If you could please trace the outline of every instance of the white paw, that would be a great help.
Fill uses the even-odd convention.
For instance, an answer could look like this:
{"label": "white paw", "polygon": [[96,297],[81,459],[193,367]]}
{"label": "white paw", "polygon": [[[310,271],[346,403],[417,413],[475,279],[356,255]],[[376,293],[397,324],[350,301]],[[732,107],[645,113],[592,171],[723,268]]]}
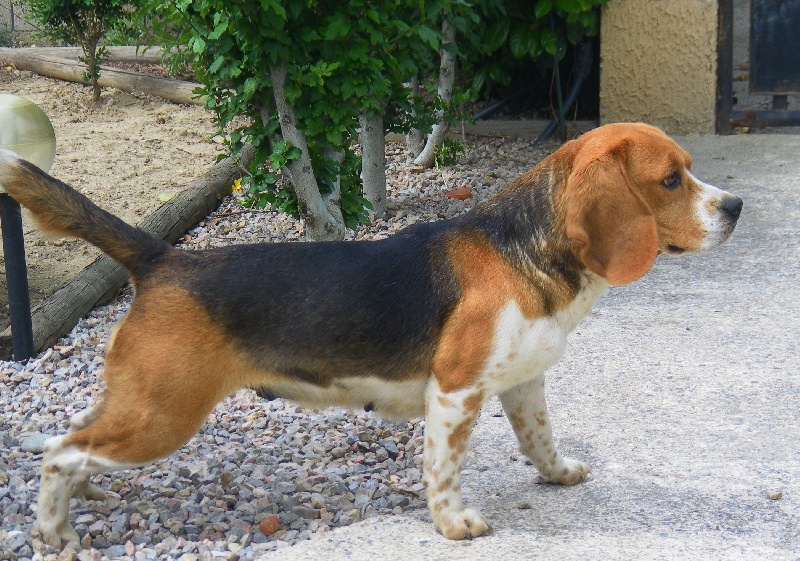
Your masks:
{"label": "white paw", "polygon": [[584,481],[590,472],[589,466],[585,463],[581,461],[568,458],[564,458],[550,469],[542,472],[537,478],[537,483],[547,483],[571,486]]}
{"label": "white paw", "polygon": [[491,526],[486,518],[477,510],[470,508],[463,508],[460,510],[445,510],[434,515],[434,523],[436,528],[445,538],[454,540],[469,539],[491,533]]}
{"label": "white paw", "polygon": [[97,415],[93,408],[91,407],[73,415],[70,419],[70,432],[75,432],[85,428],[92,423]]}
{"label": "white paw", "polygon": [[104,491],[99,487],[90,483],[86,479],[83,483],[76,485],[75,490],[73,493],[74,498],[89,500],[100,501],[104,501],[107,497]]}
{"label": "white paw", "polygon": [[80,538],[76,531],[71,526],[68,522],[64,522],[51,527],[47,522],[39,520],[36,526],[43,542],[56,548],[60,548],[70,542],[80,542]]}

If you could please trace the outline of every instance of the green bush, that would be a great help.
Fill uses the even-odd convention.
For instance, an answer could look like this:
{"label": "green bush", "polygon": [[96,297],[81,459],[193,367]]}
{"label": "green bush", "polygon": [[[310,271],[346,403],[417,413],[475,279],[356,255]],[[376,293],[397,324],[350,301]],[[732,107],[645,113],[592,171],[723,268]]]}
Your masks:
{"label": "green bush", "polygon": [[440,168],[450,166],[456,164],[459,156],[465,152],[465,148],[461,142],[447,137],[436,149],[434,165],[436,168]]}
{"label": "green bush", "polygon": [[119,26],[130,17],[129,9],[135,5],[128,0],[27,0],[29,10],[28,14],[41,30],[41,34],[56,43],[77,44],[82,48],[84,55],[81,59],[88,67],[83,79],[92,86],[92,101],[99,101],[100,89],[98,82],[100,71],[99,66],[108,57],[104,45],[106,36],[110,30]]}
{"label": "green bush", "polygon": [[0,47],[11,47],[12,45],[11,31],[9,27],[3,24],[0,24]]}
{"label": "green bush", "polygon": [[470,45],[474,45],[465,56],[472,80],[469,86],[474,95],[493,89],[497,85],[508,85],[515,69],[525,61],[534,61],[540,69],[549,69],[564,58],[569,45],[577,45],[583,38],[597,35],[599,28],[599,8],[609,0],[538,0],[534,3],[524,0],[483,0],[475,4],[483,24],[471,38]]}
{"label": "green bush", "polygon": [[[334,202],[336,218],[351,227],[366,220],[366,203],[361,191],[358,160],[351,152],[361,117],[383,115],[386,129],[427,133],[433,125],[453,118],[459,105],[494,83],[507,83],[512,69],[527,59],[549,67],[564,56],[567,46],[597,32],[597,7],[607,0],[481,0],[472,4],[462,0],[261,0],[255,3],[248,0],[150,0],[143,11],[163,46],[184,48],[172,59],[190,63],[198,78],[209,109],[214,110],[221,135],[227,138],[234,154],[247,142],[257,149],[245,183],[248,187],[246,205],[268,206],[313,220]],[[461,68],[456,75],[471,78],[445,102],[435,86],[441,51],[456,56]],[[292,165],[310,171],[323,204],[298,191],[296,177],[290,183],[284,175]],[[276,70],[286,68],[286,79],[281,95],[292,112],[292,118],[279,119],[273,82]],[[288,143],[285,127],[287,119],[302,133],[302,146]],[[439,149],[438,162],[450,161],[458,152],[451,143]],[[454,43],[442,41],[444,23],[458,32]],[[423,87],[413,96],[407,84],[416,76]]]}

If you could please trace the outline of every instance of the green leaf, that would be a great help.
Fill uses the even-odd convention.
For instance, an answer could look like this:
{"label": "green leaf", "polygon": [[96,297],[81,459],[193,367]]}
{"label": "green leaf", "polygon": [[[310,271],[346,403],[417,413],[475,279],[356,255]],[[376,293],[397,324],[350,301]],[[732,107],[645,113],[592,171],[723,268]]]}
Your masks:
{"label": "green leaf", "polygon": [[286,20],[286,12],[280,2],[276,0],[260,0],[260,6],[264,12],[272,11],[281,19]]}
{"label": "green leaf", "polygon": [[509,37],[509,45],[512,55],[517,58],[521,58],[527,56],[535,49],[536,45],[535,37],[529,26],[523,24],[514,26]]}
{"label": "green leaf", "polygon": [[220,38],[224,34],[228,27],[229,23],[227,20],[218,24],[215,28],[213,32],[209,34],[208,38],[211,40],[216,40]]}
{"label": "green leaf", "polygon": [[319,41],[321,38],[319,34],[316,29],[310,28],[301,28],[297,32],[299,39],[305,43],[310,43],[315,41]]}
{"label": "green leaf", "polygon": [[548,28],[541,28],[540,39],[541,45],[544,51],[551,55],[555,55],[558,51],[558,42],[556,37],[552,31]]}
{"label": "green leaf", "polygon": [[227,60],[224,56],[218,56],[214,61],[208,68],[208,72],[212,74],[217,72]]}
{"label": "green leaf", "polygon": [[509,32],[510,23],[508,19],[501,19],[492,24],[486,31],[483,36],[484,50],[490,53],[499,49],[505,42]]}
{"label": "green leaf", "polygon": [[297,160],[302,154],[302,150],[295,146],[290,146],[286,153],[286,157],[287,161]]}
{"label": "green leaf", "polygon": [[581,14],[579,18],[579,22],[583,27],[587,36],[592,36],[596,35],[597,31],[597,17],[595,11],[586,11]]}
{"label": "green leaf", "polygon": [[258,88],[259,82],[258,78],[250,77],[245,80],[243,91],[244,96],[248,97],[248,98],[252,96]]}
{"label": "green leaf", "polygon": [[541,19],[548,14],[549,14],[552,9],[553,0],[539,0],[536,4],[534,10],[534,14],[537,19]]}
{"label": "green leaf", "polygon": [[351,27],[350,23],[342,17],[336,17],[331,19],[323,33],[323,38],[328,41],[347,36],[350,31]]}
{"label": "green leaf", "polygon": [[579,0],[555,0],[555,3],[558,8],[569,14],[577,14],[582,11],[581,4]]}
{"label": "green leaf", "polygon": [[487,77],[488,71],[486,67],[483,67],[475,73],[473,77],[471,86],[476,92],[480,92],[483,87]]}
{"label": "green leaf", "polygon": [[421,40],[429,45],[432,49],[439,50],[439,34],[435,31],[429,27],[424,25],[420,25],[417,31]]}
{"label": "green leaf", "polygon": [[571,44],[575,45],[579,43],[582,39],[584,35],[584,31],[581,25],[575,24],[570,24],[567,28],[567,39]]}
{"label": "green leaf", "polygon": [[191,51],[197,54],[202,53],[205,49],[206,42],[199,36],[193,36],[190,40],[188,45]]}

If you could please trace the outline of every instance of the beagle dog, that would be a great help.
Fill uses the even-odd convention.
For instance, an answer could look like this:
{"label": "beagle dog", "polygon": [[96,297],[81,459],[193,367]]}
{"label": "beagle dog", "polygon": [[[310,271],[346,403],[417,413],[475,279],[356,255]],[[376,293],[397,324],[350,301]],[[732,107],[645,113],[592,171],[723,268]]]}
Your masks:
{"label": "beagle dog", "polygon": [[546,481],[571,486],[585,479],[590,470],[584,462],[563,457],[555,448],[544,396],[544,371],[560,359],[567,337],[609,286],[627,285],[647,273],[659,253],[674,255],[714,248],[731,236],[743,205],[741,199],[698,180],[691,174],[691,157],[658,129],[642,124],[612,124],[594,130],[566,144],[497,195],[457,218],[411,226],[382,241],[254,244],[199,251],[181,251],[98,208],[81,194],[7,151],[0,151],[0,186],[34,215],[43,228],[59,235],[79,237],[100,248],[127,268],[135,284],[135,300],[109,342],[105,366],[106,389],[101,404],[73,417],[70,433],[46,441],[36,521],[44,542],[55,545],[79,539],[67,517],[70,497],[103,499],[103,492],[87,480],[92,474],[134,468],[169,455],[193,436],[216,403],[241,387],[255,388],[261,396],[286,398],[313,407],[333,405],[370,409],[390,417],[425,416],[424,469],[430,511],[437,531],[451,540],[480,536],[492,529],[482,514],[462,503],[460,473],[470,433],[485,400],[498,395],[523,451]]}

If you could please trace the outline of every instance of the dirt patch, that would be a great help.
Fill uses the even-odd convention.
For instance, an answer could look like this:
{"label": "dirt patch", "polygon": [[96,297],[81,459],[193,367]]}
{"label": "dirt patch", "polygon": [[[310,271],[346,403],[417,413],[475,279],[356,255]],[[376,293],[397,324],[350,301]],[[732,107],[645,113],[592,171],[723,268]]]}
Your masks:
{"label": "dirt patch", "polygon": [[[57,150],[51,174],[79,190],[99,205],[135,225],[163,204],[163,199],[182,190],[184,186],[210,169],[224,147],[209,140],[215,131],[211,113],[198,106],[182,106],[143,95],[134,95],[111,89],[104,90],[101,100],[96,104],[91,102],[88,88],[79,84],[68,83],[4,67],[0,69],[0,92],[21,95],[38,104],[51,119],[56,132]],[[32,306],[46,298],[96,258],[98,251],[81,241],[46,238],[35,230],[31,220],[24,217],[25,244]],[[4,261],[0,258],[0,330],[9,324]]]}

